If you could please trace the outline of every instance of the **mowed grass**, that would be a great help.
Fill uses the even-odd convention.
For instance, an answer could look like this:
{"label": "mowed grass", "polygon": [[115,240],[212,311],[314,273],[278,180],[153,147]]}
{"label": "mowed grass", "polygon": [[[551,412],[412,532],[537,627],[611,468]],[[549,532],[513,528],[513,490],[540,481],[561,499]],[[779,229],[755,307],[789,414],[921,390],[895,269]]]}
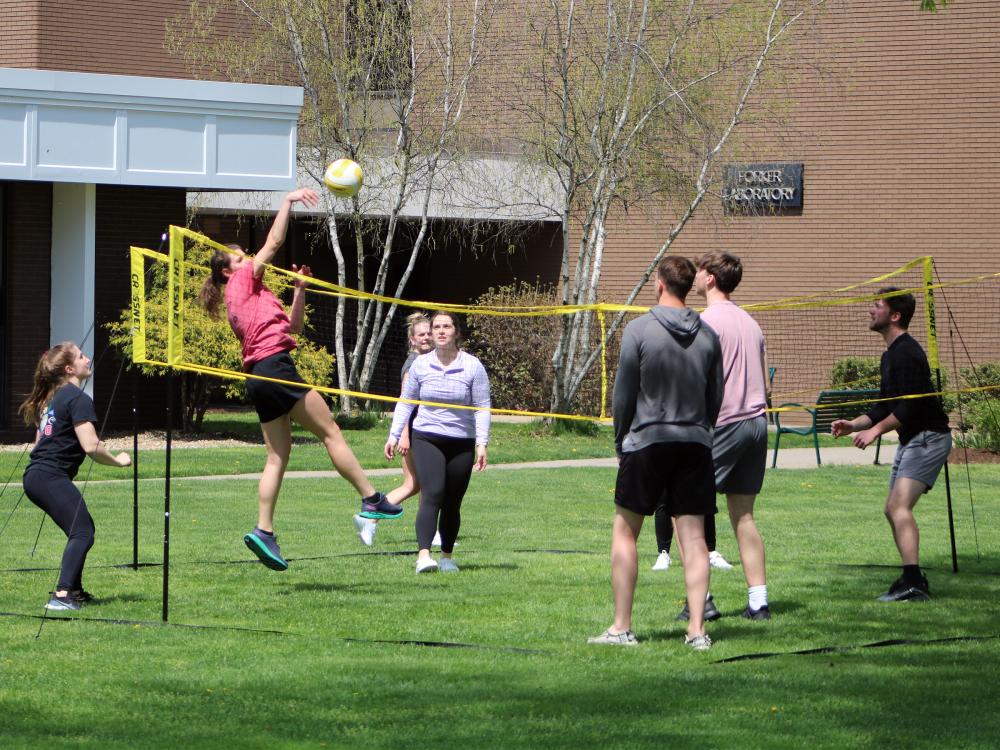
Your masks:
{"label": "mowed grass", "polygon": [[[350,523],[357,503],[343,480],[287,479],[279,504],[276,529],[291,568],[276,574],[255,562],[240,540],[255,518],[255,484],[249,480],[177,481],[172,486],[170,627],[159,627],[162,569],[113,567],[131,561],[131,488],[91,483],[86,494],[99,529],[84,584],[103,600],[74,619],[49,618],[37,639],[45,595],[55,582],[64,537],[46,521],[34,558],[28,557],[42,516],[33,506],[20,506],[0,540],[0,611],[25,615],[0,617],[0,735],[3,748],[88,747],[611,748],[994,747],[1000,734],[996,603],[1000,587],[1000,467],[971,466],[978,538],[974,534],[964,468],[952,468],[961,574],[951,574],[943,484],[919,505],[923,554],[934,598],[927,603],[881,604],[874,599],[896,575],[896,554],[881,512],[887,466],[769,472],[757,515],[768,549],[772,622],[754,624],[736,616],[746,602],[741,570],[713,573],[712,589],[725,618],[708,626],[717,646],[705,654],[682,646],[684,627],[672,620],[684,599],[681,566],[662,574],[648,571],[655,557],[651,524],[643,533],[634,627],[642,643],[635,649],[588,646],[584,640],[612,622],[608,559],[614,469],[491,470],[474,476],[464,507],[458,575],[413,575],[413,501],[401,521],[383,522],[372,549],[361,547]],[[140,560],[159,563],[163,547],[162,492],[143,491]],[[719,549],[735,562],[735,543],[721,514]],[[0,500],[4,519],[18,494],[8,491]],[[892,639],[905,642],[878,649],[862,646]],[[721,660],[762,653],[775,656],[728,662]],[[802,655],[793,652],[824,647],[840,650]],[[416,643],[462,644],[469,647],[435,647]]]}
{"label": "mowed grass", "polygon": [[[204,432],[206,436],[241,440],[246,444],[233,447],[208,447],[195,444],[176,448],[171,453],[171,476],[178,477],[217,475],[237,475],[262,471],[265,454],[259,425],[253,412],[210,412],[205,419]],[[614,434],[611,426],[594,426],[594,434],[580,434],[556,430],[539,422],[517,423],[493,422],[488,460],[492,463],[512,463],[556,460],[614,457]],[[390,421],[383,419],[371,430],[344,430],[343,434],[365,469],[400,468],[400,461],[386,462],[383,452]],[[323,471],[332,469],[328,455],[316,438],[297,425],[293,431],[294,444],[289,465],[289,471]],[[165,450],[141,450],[137,461],[139,477],[145,479],[163,477],[165,469]],[[0,480],[19,481],[28,460],[27,450],[0,452]],[[102,480],[132,478],[132,471],[88,463],[81,468],[79,479]],[[780,448],[813,447],[812,439],[794,435],[783,435]],[[820,446],[850,446],[846,440],[835,441],[831,436],[821,435]],[[183,441],[185,436],[175,435],[176,440]],[[131,442],[125,449],[132,454]],[[771,449],[774,441],[773,433],[770,437]]]}

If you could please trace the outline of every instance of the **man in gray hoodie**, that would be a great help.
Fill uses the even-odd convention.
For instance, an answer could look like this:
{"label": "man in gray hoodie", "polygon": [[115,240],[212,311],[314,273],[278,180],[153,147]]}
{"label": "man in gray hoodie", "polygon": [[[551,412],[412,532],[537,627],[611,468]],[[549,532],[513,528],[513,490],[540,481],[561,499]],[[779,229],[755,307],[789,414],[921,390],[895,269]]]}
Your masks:
{"label": "man in gray hoodie", "polygon": [[710,327],[702,325],[699,315],[684,304],[697,270],[692,262],[679,256],[667,256],[660,262],[655,283],[658,305],[625,327],[613,396],[613,413],[619,468],[615,493],[616,514],[613,527],[611,561],[615,614],[614,625],[588,643],[636,646],[638,642],[631,628],[631,614],[638,569],[636,542],[644,520],[664,501],[676,520],[676,531],[684,552],[684,575],[690,615],[685,643],[698,651],[712,646],[704,630],[704,606],[709,584],[709,560],[704,534],[704,516],[715,512],[715,489],[712,453],[712,429],[720,409],[723,393],[723,371],[719,339]]}

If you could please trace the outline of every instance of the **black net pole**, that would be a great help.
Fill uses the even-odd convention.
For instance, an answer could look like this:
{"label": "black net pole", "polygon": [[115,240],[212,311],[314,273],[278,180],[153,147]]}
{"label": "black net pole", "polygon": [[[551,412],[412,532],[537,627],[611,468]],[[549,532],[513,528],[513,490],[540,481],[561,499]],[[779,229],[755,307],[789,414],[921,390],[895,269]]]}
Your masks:
{"label": "black net pole", "polygon": [[[958,573],[958,564],[953,512],[948,459],[944,464],[944,470],[948,520],[951,550],[953,573]],[[942,392],[942,378],[940,368],[936,368],[937,391]]]}
{"label": "black net pole", "polygon": [[132,466],[133,470],[133,561],[132,566],[133,570],[138,570],[139,516],[139,481],[138,464],[139,460],[138,417],[138,369],[133,366],[132,375],[132,418],[133,440]]}
{"label": "black net pole", "polygon": [[163,622],[168,622],[169,574],[169,543],[170,521],[170,487],[171,453],[173,410],[173,369],[168,367],[167,374],[166,439],[165,450],[165,479],[164,512],[163,572],[162,609],[162,618]]}

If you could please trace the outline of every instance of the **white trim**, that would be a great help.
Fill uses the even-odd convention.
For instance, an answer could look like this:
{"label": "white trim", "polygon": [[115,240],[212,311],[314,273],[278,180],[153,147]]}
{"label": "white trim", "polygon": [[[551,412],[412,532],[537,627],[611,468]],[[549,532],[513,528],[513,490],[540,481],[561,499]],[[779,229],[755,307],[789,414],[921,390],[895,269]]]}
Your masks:
{"label": "white trim", "polygon": [[[239,190],[289,190],[296,186],[296,152],[297,120],[304,96],[298,87],[22,69],[0,68],[0,104],[5,104],[4,114],[8,132],[16,132],[18,118],[23,122],[19,144],[10,145],[8,150],[25,153],[22,163],[0,163],[0,179]],[[220,146],[227,159],[225,172],[218,170]],[[229,126],[219,132],[217,117],[224,116]]]}

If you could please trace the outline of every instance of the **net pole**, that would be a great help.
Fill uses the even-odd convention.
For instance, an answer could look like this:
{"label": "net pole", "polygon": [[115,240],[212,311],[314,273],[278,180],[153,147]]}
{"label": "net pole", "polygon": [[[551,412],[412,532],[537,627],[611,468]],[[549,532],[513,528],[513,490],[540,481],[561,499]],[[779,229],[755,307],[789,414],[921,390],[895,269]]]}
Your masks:
{"label": "net pole", "polygon": [[133,570],[138,570],[139,518],[139,475],[138,471],[139,451],[138,410],[138,369],[133,366],[132,375],[132,413],[133,447],[132,459],[133,479],[133,559],[132,566]]}
{"label": "net pole", "polygon": [[168,622],[169,598],[169,549],[170,527],[170,506],[171,453],[173,420],[173,405],[174,377],[173,368],[168,368],[166,377],[167,385],[166,428],[165,461],[164,506],[163,574],[162,597],[162,622]]}
{"label": "net pole", "polygon": [[[926,318],[928,342],[928,356],[931,368],[935,371],[937,390],[940,394],[943,390],[936,328],[936,312],[933,288],[933,258],[927,255],[923,260],[924,294],[927,313]],[[954,526],[954,519],[948,460],[946,459],[944,467],[947,513],[953,573],[958,573],[958,562]],[[943,396],[939,396],[939,401],[943,404]]]}
{"label": "net pole", "polygon": [[[953,573],[959,573],[954,523],[952,498],[948,460],[944,463],[944,471],[947,509]],[[942,378],[940,368],[936,368],[937,388],[939,392],[942,390]]]}

